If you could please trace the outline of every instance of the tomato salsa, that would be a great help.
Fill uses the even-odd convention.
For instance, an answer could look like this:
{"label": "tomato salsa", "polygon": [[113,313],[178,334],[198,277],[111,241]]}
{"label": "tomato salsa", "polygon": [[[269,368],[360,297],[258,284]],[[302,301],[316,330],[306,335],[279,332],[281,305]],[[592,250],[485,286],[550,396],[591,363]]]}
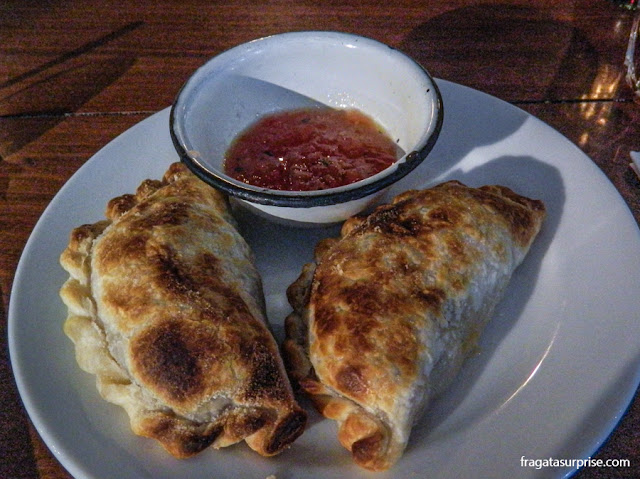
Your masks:
{"label": "tomato salsa", "polygon": [[226,174],[238,180],[252,185],[278,190],[299,191],[320,190],[349,184],[371,176],[385,169],[397,160],[397,147],[391,138],[369,117],[355,109],[343,110],[327,108],[311,108],[280,112],[263,117],[236,138],[225,155],[224,166]]}

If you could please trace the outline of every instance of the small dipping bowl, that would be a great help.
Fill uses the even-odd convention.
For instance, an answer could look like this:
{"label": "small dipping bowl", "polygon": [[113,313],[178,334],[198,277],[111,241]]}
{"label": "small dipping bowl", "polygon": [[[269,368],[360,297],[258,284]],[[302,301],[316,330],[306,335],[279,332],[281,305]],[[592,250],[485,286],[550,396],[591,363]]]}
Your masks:
{"label": "small dipping bowl", "polygon": [[[202,180],[262,214],[285,223],[322,225],[339,222],[361,211],[376,202],[385,189],[405,176],[423,161],[436,143],[443,122],[443,109],[441,95],[433,79],[423,67],[401,52],[374,40],[346,33],[310,31],[286,33],[262,38],[234,47],[209,60],[188,79],[177,95],[170,114],[170,132],[173,143],[182,161]],[[318,106],[359,110],[370,117],[383,128],[401,149],[401,156],[394,164],[375,175],[345,186],[315,191],[283,191],[254,186],[235,180],[224,173],[224,155],[235,138],[264,115],[283,111]]]}

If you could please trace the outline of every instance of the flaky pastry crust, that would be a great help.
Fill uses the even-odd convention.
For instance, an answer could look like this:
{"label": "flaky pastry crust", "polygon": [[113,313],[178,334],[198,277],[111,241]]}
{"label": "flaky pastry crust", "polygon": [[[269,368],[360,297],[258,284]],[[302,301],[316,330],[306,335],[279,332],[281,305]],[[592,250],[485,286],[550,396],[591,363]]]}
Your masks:
{"label": "flaky pastry crust", "polygon": [[286,363],[291,375],[323,415],[339,422],[338,438],[360,466],[373,470],[386,470],[399,459],[406,447],[412,425],[431,399],[444,390],[457,374],[465,358],[475,351],[478,338],[501,298],[515,268],[520,264],[539,231],[545,215],[544,203],[523,197],[504,187],[488,186],[477,189],[452,181],[427,190],[405,192],[367,216],[358,216],[345,221],[339,238],[323,240],[316,247],[314,263],[306,264],[300,276],[288,289],[288,297],[294,311],[285,322],[287,338],[283,346]]}
{"label": "flaky pastry crust", "polygon": [[158,440],[173,456],[184,459],[210,446],[221,448],[243,440],[253,449],[266,457],[279,453],[303,432],[307,415],[296,403],[276,344],[267,324],[261,281],[248,246],[238,232],[224,196],[195,177],[181,163],[171,164],[162,181],[145,180],[134,195],[123,195],[108,202],[106,220],[73,229],[67,249],[61,254],[61,263],[71,276],[59,292],[69,311],[63,329],[75,344],[77,361],[82,369],[96,375],[98,391],[106,400],[125,408],[134,433]]}

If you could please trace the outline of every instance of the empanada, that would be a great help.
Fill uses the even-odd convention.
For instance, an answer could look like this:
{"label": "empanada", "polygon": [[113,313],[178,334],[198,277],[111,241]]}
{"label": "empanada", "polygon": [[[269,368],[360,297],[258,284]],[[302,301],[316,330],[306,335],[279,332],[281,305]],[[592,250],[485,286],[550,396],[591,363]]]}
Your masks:
{"label": "empanada", "polygon": [[502,186],[488,186],[477,189],[452,181],[427,190],[405,192],[367,216],[354,217],[344,223],[340,238],[324,240],[316,247],[315,262],[305,266],[299,278],[288,288],[288,297],[294,311],[286,320],[285,361],[292,376],[310,396],[318,410],[325,416],[338,422],[340,443],[350,451],[356,463],[370,470],[386,470],[399,459],[406,447],[412,425],[431,399],[446,388],[458,372],[465,358],[474,352],[482,330],[502,296],[515,268],[520,264],[537,234],[545,216],[544,203],[520,196]]}
{"label": "empanada", "polygon": [[236,228],[225,197],[190,173],[183,165],[176,163],[169,168],[162,181],[143,181],[135,195],[125,195],[109,201],[104,221],[74,229],[68,247],[61,256],[61,264],[71,275],[60,291],[69,313],[63,329],[75,344],[77,361],[83,369],[96,375],[98,389],[105,399],[125,408],[134,433],[157,439],[174,457],[189,457],[212,445],[216,449],[244,440],[253,449],[265,456],[277,454],[303,432],[307,414],[297,405],[275,341],[268,326],[260,277],[253,263],[251,250]]}

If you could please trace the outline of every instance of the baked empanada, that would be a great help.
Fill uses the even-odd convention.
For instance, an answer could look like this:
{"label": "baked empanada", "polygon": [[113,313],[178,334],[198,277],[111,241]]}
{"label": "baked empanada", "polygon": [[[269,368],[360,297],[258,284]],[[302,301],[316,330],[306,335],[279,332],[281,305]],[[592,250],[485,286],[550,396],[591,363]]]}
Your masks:
{"label": "baked empanada", "polygon": [[338,422],[338,438],[360,466],[373,470],[386,470],[400,458],[406,447],[412,425],[431,399],[446,388],[457,374],[465,358],[475,351],[478,338],[501,298],[515,268],[521,263],[538,232],[545,216],[544,203],[520,196],[502,186],[488,186],[477,189],[452,181],[427,190],[405,192],[367,216],[354,217],[344,223],[340,238],[323,240],[316,247],[315,262],[305,265],[300,276],[288,289],[288,297],[294,311],[286,320],[285,363],[291,375],[310,396],[318,410],[325,416]]}
{"label": "baked empanada", "polygon": [[69,312],[63,330],[74,341],[79,367],[96,375],[98,389],[105,399],[125,408],[134,433],[157,439],[174,457],[189,457],[212,445],[216,449],[244,440],[252,449],[265,456],[277,454],[303,432],[307,415],[296,403],[279,351],[267,323],[261,281],[248,246],[238,232],[224,196],[195,177],[178,162],[170,167],[162,181],[145,180],[134,195],[124,195],[108,202],[105,221],[79,227],[72,231],[69,246],[61,256],[61,264],[71,275],[60,291]]}

